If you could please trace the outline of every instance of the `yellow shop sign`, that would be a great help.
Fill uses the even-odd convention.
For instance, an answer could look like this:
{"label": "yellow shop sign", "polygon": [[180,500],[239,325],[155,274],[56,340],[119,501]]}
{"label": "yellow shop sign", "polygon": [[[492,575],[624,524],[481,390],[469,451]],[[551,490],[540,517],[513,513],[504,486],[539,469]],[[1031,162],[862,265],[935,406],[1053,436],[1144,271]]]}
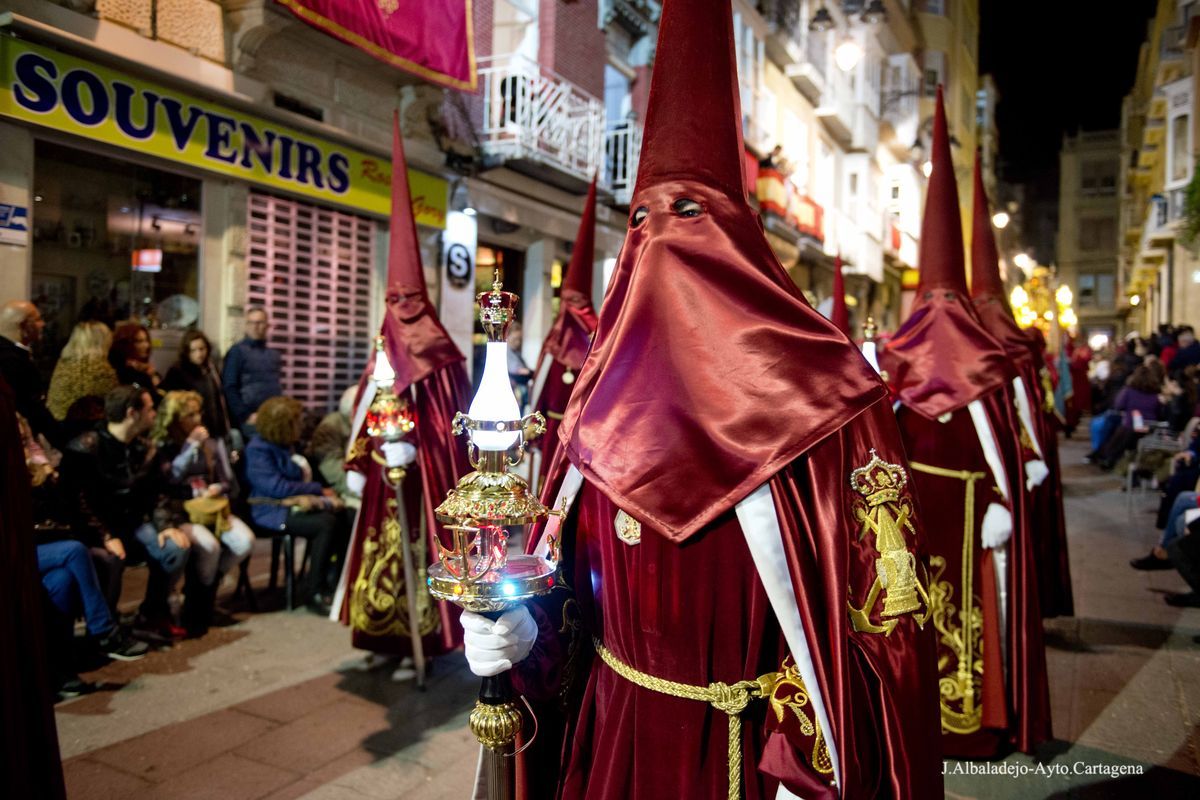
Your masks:
{"label": "yellow shop sign", "polygon": [[[9,37],[0,37],[0,115],[20,120],[272,188],[382,216],[390,214],[391,161],[302,133],[286,126],[211,103],[48,49]],[[419,224],[445,228],[448,185],[439,178],[409,169],[414,211]]]}

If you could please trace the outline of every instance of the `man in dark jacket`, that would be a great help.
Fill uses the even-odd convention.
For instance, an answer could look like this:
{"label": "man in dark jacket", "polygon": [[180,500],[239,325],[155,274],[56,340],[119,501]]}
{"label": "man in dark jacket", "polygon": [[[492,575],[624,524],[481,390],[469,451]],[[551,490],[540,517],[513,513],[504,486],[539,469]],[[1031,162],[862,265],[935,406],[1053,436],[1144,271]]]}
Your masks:
{"label": "man in dark jacket", "polygon": [[36,306],[27,301],[10,301],[0,307],[0,374],[11,388],[18,411],[28,421],[33,432],[44,436],[59,448],[65,443],[61,424],[53,417],[46,405],[46,388],[33,359],[31,350],[40,340],[45,324]]}
{"label": "man in dark jacket", "polygon": [[[233,422],[239,428],[254,423],[257,409],[266,399],[283,394],[280,381],[281,365],[281,354],[267,346],[268,319],[266,311],[260,308],[253,308],[245,315],[245,337],[231,347],[226,355],[222,375],[225,395]],[[253,432],[246,432],[247,440]]]}
{"label": "man in dark jacket", "polygon": [[63,473],[81,497],[84,513],[94,518],[106,532],[121,539],[127,552],[145,554],[150,566],[150,577],[141,610],[143,621],[164,628],[168,627],[168,594],[187,564],[190,540],[183,529],[187,524],[186,517],[171,513],[169,505],[159,502],[163,496],[160,477],[153,468],[154,447],[143,436],[154,424],[156,413],[152,397],[146,389],[120,385],[105,397],[106,423],[71,440],[67,450]]}

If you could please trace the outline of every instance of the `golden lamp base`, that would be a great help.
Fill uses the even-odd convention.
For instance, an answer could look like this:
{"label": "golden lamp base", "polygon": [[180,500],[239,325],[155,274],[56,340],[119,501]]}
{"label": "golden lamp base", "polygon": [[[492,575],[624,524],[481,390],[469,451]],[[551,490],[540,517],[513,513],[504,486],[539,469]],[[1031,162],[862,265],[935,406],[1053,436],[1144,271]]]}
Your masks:
{"label": "golden lamp base", "polygon": [[469,717],[469,726],[471,731],[482,745],[494,751],[507,751],[522,729],[522,715],[515,703],[507,702],[496,704],[488,704],[478,700]]}
{"label": "golden lamp base", "polygon": [[454,603],[466,610],[478,613],[503,612],[534,597],[546,594],[552,590],[556,582],[557,567],[540,556],[519,554],[508,556],[503,567],[490,569],[477,579],[467,581],[456,575],[443,563],[433,563],[428,570],[427,584],[431,595],[440,600]]}
{"label": "golden lamp base", "polygon": [[488,524],[507,527],[534,523],[546,516],[547,510],[530,491],[525,480],[513,473],[480,470],[464,476],[435,511],[438,519],[443,522],[457,522],[461,520],[486,520]]}

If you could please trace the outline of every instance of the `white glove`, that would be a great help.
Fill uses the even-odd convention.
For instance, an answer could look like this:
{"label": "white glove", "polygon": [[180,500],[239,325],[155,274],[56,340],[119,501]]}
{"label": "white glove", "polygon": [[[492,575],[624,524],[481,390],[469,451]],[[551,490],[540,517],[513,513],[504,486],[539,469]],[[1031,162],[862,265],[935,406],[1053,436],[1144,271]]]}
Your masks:
{"label": "white glove", "polygon": [[983,519],[981,535],[982,545],[986,548],[995,548],[1003,545],[1011,538],[1013,526],[1011,511],[999,503],[991,503],[988,508]]}
{"label": "white glove", "polygon": [[357,496],[361,496],[366,484],[366,476],[356,471],[348,470],[346,473],[346,487],[348,493]]}
{"label": "white glove", "polygon": [[1039,459],[1031,461],[1025,463],[1026,479],[1026,488],[1030,491],[1034,488],[1041,485],[1048,476],[1049,470],[1044,461]]}
{"label": "white glove", "polygon": [[528,656],[537,637],[537,626],[527,608],[521,605],[503,614],[499,619],[494,621],[476,613],[465,611],[460,617],[464,632],[464,651],[472,672],[481,677],[493,676],[508,670]]}
{"label": "white glove", "polygon": [[415,459],[416,453],[416,449],[412,444],[402,441],[397,442],[386,442],[381,445],[386,461],[388,467],[406,467],[412,463]]}

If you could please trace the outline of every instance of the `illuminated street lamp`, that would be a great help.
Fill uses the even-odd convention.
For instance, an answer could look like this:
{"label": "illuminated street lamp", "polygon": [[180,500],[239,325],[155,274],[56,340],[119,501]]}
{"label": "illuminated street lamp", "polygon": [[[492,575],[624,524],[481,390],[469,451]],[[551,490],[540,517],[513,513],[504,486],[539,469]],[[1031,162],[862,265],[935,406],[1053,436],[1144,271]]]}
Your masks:
{"label": "illuminated street lamp", "polygon": [[850,72],[855,68],[861,59],[863,54],[862,46],[850,35],[846,35],[837,45],[834,55],[837,66],[844,72]]}
{"label": "illuminated street lamp", "polygon": [[1002,230],[1007,227],[1010,221],[1010,216],[1007,212],[1000,210],[995,213],[992,218],[992,222],[995,228],[999,230]]}

